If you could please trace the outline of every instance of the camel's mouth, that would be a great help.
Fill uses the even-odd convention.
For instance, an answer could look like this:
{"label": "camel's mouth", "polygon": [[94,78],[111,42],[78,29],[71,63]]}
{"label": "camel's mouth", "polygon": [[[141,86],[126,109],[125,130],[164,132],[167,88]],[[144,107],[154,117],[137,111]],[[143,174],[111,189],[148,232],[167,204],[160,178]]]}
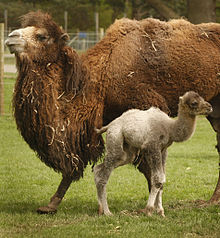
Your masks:
{"label": "camel's mouth", "polygon": [[203,115],[207,116],[213,112],[213,109],[211,105],[210,104],[206,106],[207,107],[203,109],[205,110],[203,110],[198,114]]}
{"label": "camel's mouth", "polygon": [[13,45],[8,46],[7,44],[8,47],[11,54],[15,53],[19,53],[23,51],[23,47],[19,45],[13,44],[15,45]]}

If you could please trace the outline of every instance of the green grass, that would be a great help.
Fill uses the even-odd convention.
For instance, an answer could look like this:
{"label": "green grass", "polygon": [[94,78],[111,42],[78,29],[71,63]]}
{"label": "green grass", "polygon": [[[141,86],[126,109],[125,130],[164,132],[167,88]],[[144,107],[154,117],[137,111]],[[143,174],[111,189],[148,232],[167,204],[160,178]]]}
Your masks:
{"label": "green grass", "polygon": [[9,115],[13,114],[12,113],[12,97],[15,81],[15,74],[11,73],[5,73],[4,84],[4,114]]}
{"label": "green grass", "polygon": [[[186,142],[172,145],[169,149],[166,169],[167,181],[164,187],[163,201],[166,218],[162,218],[157,215],[149,217],[136,213],[137,210],[143,208],[146,204],[148,196],[146,179],[132,166],[126,166],[116,169],[111,176],[108,186],[108,198],[109,206],[114,215],[113,217],[97,216],[97,207],[96,191],[90,165],[86,169],[84,178],[77,182],[72,184],[60,206],[58,212],[54,215],[37,215],[36,210],[39,206],[46,205],[58,186],[61,176],[44,165],[22,139],[17,131],[14,121],[11,116],[1,116],[0,121],[0,238],[29,237],[75,237],[85,238],[98,237],[144,237],[220,237],[220,206],[198,207],[193,201],[200,199],[208,200],[214,191],[218,176],[218,155],[214,147],[216,143],[214,133],[205,118],[199,118],[196,132],[193,138]],[[7,89],[7,99],[11,99],[11,89]]]}

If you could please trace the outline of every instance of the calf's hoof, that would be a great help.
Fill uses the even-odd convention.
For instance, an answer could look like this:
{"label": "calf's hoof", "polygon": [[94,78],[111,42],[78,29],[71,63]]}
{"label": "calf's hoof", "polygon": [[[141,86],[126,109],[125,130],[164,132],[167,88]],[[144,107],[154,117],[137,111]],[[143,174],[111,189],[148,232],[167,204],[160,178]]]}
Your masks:
{"label": "calf's hoof", "polygon": [[156,212],[159,213],[157,214],[165,218],[164,210],[160,210]]}
{"label": "calf's hoof", "polygon": [[104,215],[107,216],[113,216],[113,215],[109,210],[108,212],[104,212]]}
{"label": "calf's hoof", "polygon": [[57,209],[46,206],[42,207],[40,207],[37,209],[37,213],[40,214],[55,214],[57,211]]}
{"label": "calf's hoof", "polygon": [[98,215],[101,216],[101,215],[112,216],[113,214],[109,211],[104,211],[104,209],[100,206],[98,211]]}
{"label": "calf's hoof", "polygon": [[152,216],[153,210],[155,209],[151,208],[143,208],[145,209],[141,209],[137,212],[142,213],[143,213],[147,215],[148,216]]}

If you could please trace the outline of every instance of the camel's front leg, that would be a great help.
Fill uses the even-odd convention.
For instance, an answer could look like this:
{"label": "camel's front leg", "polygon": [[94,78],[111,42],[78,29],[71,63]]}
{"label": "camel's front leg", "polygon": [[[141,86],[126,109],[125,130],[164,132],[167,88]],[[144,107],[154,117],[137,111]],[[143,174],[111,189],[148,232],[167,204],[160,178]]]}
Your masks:
{"label": "camel's front leg", "polygon": [[144,158],[144,154],[142,153],[140,153],[140,163],[137,168],[138,168],[138,169],[145,177],[147,181],[148,185],[148,190],[150,193],[151,189],[151,170],[147,160]]}
{"label": "camel's front leg", "polygon": [[164,210],[162,206],[162,192],[163,184],[165,181],[165,176],[164,169],[163,165],[164,165],[161,151],[158,149],[156,143],[151,143],[153,144],[146,144],[144,150],[145,154],[145,158],[148,162],[149,167],[151,172],[151,189],[146,207],[142,210],[140,211],[145,213],[149,216],[151,216],[154,210],[156,204],[158,209],[158,205],[160,210],[159,212],[163,217],[164,215]]}
{"label": "camel's front leg", "polygon": [[156,208],[158,214],[162,216],[163,217],[165,217],[163,205],[162,207],[162,200],[163,186],[162,187],[158,192],[155,202],[155,204],[154,204]]}
{"label": "camel's front leg", "polygon": [[161,188],[158,188],[153,185],[152,184],[151,192],[150,192],[147,204],[145,208],[140,210],[140,212],[142,212],[149,216],[151,216],[153,213],[155,206],[155,204],[158,193],[160,189]]}
{"label": "camel's front leg", "polygon": [[72,181],[72,178],[63,176],[63,177],[59,186],[56,192],[52,197],[48,205],[43,207],[39,207],[37,210],[38,213],[43,214],[51,214],[56,212],[58,207],[62,200]]}
{"label": "camel's front leg", "polygon": [[[164,213],[164,209],[162,205],[162,197],[163,189],[163,185],[162,185],[157,195],[155,203],[155,206],[157,210],[157,213],[163,217],[165,217]],[[167,154],[167,150],[165,147],[162,151],[162,164],[164,176],[165,176],[165,167]]]}

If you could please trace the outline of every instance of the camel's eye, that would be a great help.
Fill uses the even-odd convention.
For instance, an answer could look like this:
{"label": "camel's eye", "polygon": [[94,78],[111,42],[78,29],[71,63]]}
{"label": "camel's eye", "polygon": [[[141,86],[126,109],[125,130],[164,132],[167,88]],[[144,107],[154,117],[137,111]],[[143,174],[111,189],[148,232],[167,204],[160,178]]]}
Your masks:
{"label": "camel's eye", "polygon": [[36,36],[37,40],[42,41],[46,41],[47,40],[47,36],[46,36],[42,34],[37,34]]}
{"label": "camel's eye", "polygon": [[198,106],[198,102],[196,101],[191,102],[191,106],[190,104],[191,108],[196,108]]}

